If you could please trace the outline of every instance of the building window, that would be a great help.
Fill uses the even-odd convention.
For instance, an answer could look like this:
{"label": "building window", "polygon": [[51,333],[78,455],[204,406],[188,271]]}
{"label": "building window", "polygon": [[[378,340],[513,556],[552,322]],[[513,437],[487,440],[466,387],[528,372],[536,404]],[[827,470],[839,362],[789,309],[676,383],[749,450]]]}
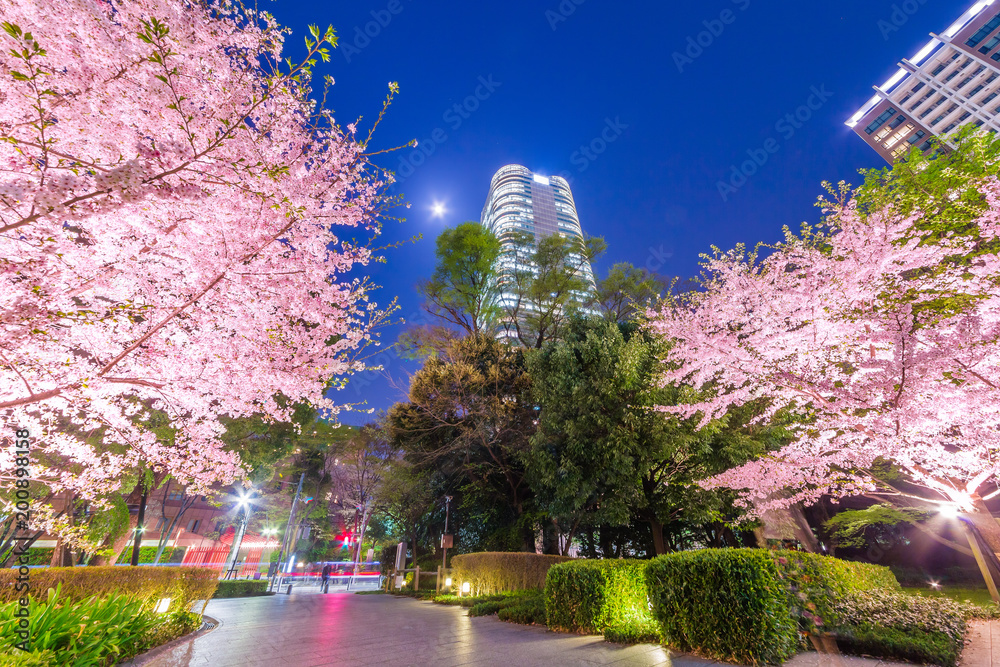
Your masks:
{"label": "building window", "polygon": [[952,130],[957,126],[957,123],[952,123],[942,131],[942,134],[946,134]]}
{"label": "building window", "polygon": [[989,40],[986,44],[979,49],[980,52],[986,54],[1000,43],[1000,36],[995,36]]}
{"label": "building window", "polygon": [[937,66],[931,73],[932,76],[936,76],[939,74],[944,70],[946,65],[942,63]]}
{"label": "building window", "polygon": [[897,111],[893,108],[889,108],[881,114],[871,123],[866,128],[866,133],[871,134],[880,127],[893,116]]}
{"label": "building window", "polygon": [[984,104],[984,105],[989,102],[996,98],[1000,93],[996,92],[994,92],[987,96],[982,100],[981,100],[980,104]]}
{"label": "building window", "polygon": [[168,493],[167,498],[168,501],[177,500],[182,500],[184,496],[184,491],[172,491]]}
{"label": "building window", "polygon": [[162,517],[160,517],[157,522],[155,527],[152,531],[159,533],[164,529],[165,519]]}
{"label": "building window", "polygon": [[1000,52],[997,52],[991,56],[991,59],[995,61],[1000,61]]}
{"label": "building window", "polygon": [[918,131],[907,140],[910,144],[914,144],[925,136],[925,131]]}
{"label": "building window", "polygon": [[984,85],[979,85],[968,93],[967,97],[971,98],[972,97],[979,93],[984,87]]}
{"label": "building window", "polygon": [[200,525],[200,519],[193,519],[188,522],[186,530],[193,533],[197,533],[198,529]]}
{"label": "building window", "polygon": [[983,26],[971,37],[967,40],[966,45],[970,47],[974,47],[977,45],[991,33],[1000,25],[1000,13]]}
{"label": "building window", "polygon": [[957,120],[958,123],[964,122],[965,120],[971,116],[971,112],[964,112]]}

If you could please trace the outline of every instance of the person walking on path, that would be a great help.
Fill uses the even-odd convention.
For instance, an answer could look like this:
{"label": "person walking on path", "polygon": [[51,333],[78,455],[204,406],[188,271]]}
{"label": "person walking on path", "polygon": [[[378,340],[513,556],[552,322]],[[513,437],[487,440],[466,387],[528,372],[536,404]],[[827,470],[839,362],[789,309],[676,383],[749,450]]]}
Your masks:
{"label": "person walking on path", "polygon": [[330,564],[326,563],[322,570],[322,588],[326,592],[328,583],[332,568]]}

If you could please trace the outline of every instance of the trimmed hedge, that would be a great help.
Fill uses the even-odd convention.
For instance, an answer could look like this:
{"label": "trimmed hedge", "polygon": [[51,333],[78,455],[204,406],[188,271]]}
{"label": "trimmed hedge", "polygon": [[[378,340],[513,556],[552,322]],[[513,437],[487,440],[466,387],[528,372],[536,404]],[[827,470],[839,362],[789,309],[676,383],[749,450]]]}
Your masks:
{"label": "trimmed hedge", "polygon": [[452,578],[459,584],[469,582],[471,586],[471,594],[475,596],[522,590],[535,589],[540,590],[545,587],[547,571],[554,565],[572,560],[568,557],[522,553],[487,552],[481,553],[457,555],[452,558]]}
{"label": "trimmed hedge", "polygon": [[545,588],[545,601],[549,626],[555,629],[600,634],[610,627],[622,627],[651,620],[648,609],[645,570],[648,561],[632,560],[584,560],[554,565],[548,572]]}
{"label": "trimmed hedge", "polygon": [[[68,601],[78,601],[91,597],[106,598],[114,594],[130,595],[141,599],[147,604],[154,607],[161,598],[171,598],[170,610],[185,610],[196,600],[207,600],[212,597],[218,584],[218,572],[208,568],[104,566],[34,569],[29,572],[29,596],[46,600],[48,590],[62,584],[60,599]],[[17,600],[22,594],[15,589],[18,577],[18,569],[0,570],[0,603]]]}
{"label": "trimmed hedge", "polygon": [[901,588],[888,568],[800,552],[747,549],[709,549],[661,556],[647,565],[647,585],[655,616],[660,623],[665,640],[681,650],[696,650],[724,660],[752,663],[779,663],[795,654],[804,634],[831,630],[840,623],[835,603],[844,597],[864,591],[881,589],[895,592]]}
{"label": "trimmed hedge", "polygon": [[727,661],[752,664],[765,663],[779,664],[796,654],[799,643],[796,621],[791,617],[785,584],[771,551],[753,549],[710,549],[665,555],[648,563],[646,571],[647,584],[653,615],[659,622],[665,642],[682,651],[694,651]]}
{"label": "trimmed hedge", "polygon": [[892,571],[887,567],[838,559],[805,552],[789,551],[775,551],[771,552],[788,587],[788,601],[793,614],[799,621],[801,630],[805,632],[822,632],[837,624],[837,615],[833,607],[834,602],[850,594],[875,590],[898,592],[902,590]]}
{"label": "trimmed hedge", "polygon": [[231,580],[219,581],[218,586],[212,598],[233,598],[255,596],[263,595],[267,594],[268,581],[264,579],[259,580]]}

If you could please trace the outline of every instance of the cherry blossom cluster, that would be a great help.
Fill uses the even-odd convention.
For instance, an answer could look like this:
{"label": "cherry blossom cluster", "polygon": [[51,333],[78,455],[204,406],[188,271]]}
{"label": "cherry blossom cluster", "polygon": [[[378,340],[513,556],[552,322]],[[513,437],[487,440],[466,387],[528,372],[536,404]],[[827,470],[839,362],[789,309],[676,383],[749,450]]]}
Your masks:
{"label": "cherry blossom cluster", "polygon": [[[32,478],[89,498],[116,491],[121,477],[141,464],[165,471],[197,490],[242,474],[239,457],[221,447],[219,417],[262,413],[279,420],[289,418],[287,401],[306,401],[333,413],[338,407],[324,395],[328,387],[361,368],[356,351],[372,339],[371,322],[380,314],[357,270],[372,258],[363,241],[345,241],[343,232],[365,239],[377,234],[387,177],[370,164],[352,125],[345,131],[310,98],[310,69],[334,39],[315,30],[302,64],[281,59],[286,32],[269,16],[222,3],[195,3],[182,0],[0,0],[0,355],[0,415],[7,425],[0,455],[0,479],[14,468],[7,437],[15,426],[30,430],[34,443]],[[146,425],[152,410],[167,415],[176,437],[156,436]]]}
{"label": "cherry blossom cluster", "polygon": [[832,212],[828,233],[786,234],[786,240],[766,252],[720,251],[705,259],[704,287],[649,313],[651,328],[674,343],[664,364],[666,382],[690,382],[704,391],[691,404],[661,409],[707,422],[725,414],[731,406],[762,398],[771,402],[770,418],[779,409],[792,409],[800,417],[793,442],[771,456],[737,467],[704,483],[741,490],[743,502],[758,513],[798,501],[812,502],[825,493],[839,497],[867,492],[876,485],[869,471],[879,460],[891,461],[936,498],[973,511],[980,490],[998,482],[1000,459],[1000,256],[981,252],[1000,236],[1000,183],[994,178],[981,187],[989,208],[978,221],[979,245],[955,234],[932,239],[914,230],[913,220],[886,210],[861,215],[850,201]]}

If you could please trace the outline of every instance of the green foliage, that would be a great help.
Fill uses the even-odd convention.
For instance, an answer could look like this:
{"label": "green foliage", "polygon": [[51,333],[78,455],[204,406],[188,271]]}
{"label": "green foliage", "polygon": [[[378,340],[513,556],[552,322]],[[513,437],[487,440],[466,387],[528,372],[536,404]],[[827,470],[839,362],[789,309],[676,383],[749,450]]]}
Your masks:
{"label": "green foliage", "polygon": [[262,580],[230,580],[220,581],[213,597],[214,598],[231,598],[255,596],[267,594],[268,580],[260,579]]}
{"label": "green foliage", "polygon": [[[218,583],[218,573],[214,570],[205,568],[108,566],[93,567],[51,568],[32,570],[30,576],[30,593],[32,597],[45,596],[47,590],[61,587],[60,599],[70,603],[92,597],[105,598],[114,595],[128,595],[141,601],[148,608],[153,608],[161,598],[171,598],[171,609],[187,609],[194,600],[207,600],[211,598]],[[22,594],[15,589],[18,575],[16,569],[0,570],[0,602],[16,601]]]}
{"label": "green foliage", "polygon": [[535,553],[477,553],[458,555],[452,558],[452,577],[458,587],[466,582],[470,583],[472,594],[476,596],[529,589],[542,590],[546,584],[546,574],[553,565],[571,560],[567,557],[533,554]]}
{"label": "green foliage", "polygon": [[894,660],[903,660],[920,664],[938,665],[942,667],[956,667],[960,649],[947,635],[916,630],[904,631],[892,628],[861,626],[842,630],[837,636],[837,644],[841,651],[847,654],[870,656]]}
{"label": "green foliage", "polygon": [[[165,547],[160,560],[161,563],[180,563],[183,559],[187,547]],[[140,547],[139,560],[139,564],[150,564],[154,562],[157,547],[149,546],[144,547]]]}
{"label": "green foliage", "polygon": [[620,622],[605,629],[603,634],[605,641],[618,644],[662,643],[662,637],[658,623],[648,614],[639,615],[629,620]]}
{"label": "green foliage", "polygon": [[497,284],[495,268],[500,254],[500,243],[494,234],[477,222],[466,222],[454,228],[445,229],[439,236],[436,243],[436,264],[434,273],[431,279],[418,285],[419,291],[426,301],[425,306],[428,312],[472,334],[492,331],[499,316],[499,310],[496,304]]}
{"label": "green foliage", "polygon": [[561,339],[565,327],[571,318],[592,300],[589,295],[592,291],[588,276],[592,262],[605,251],[607,245],[602,238],[585,239],[556,234],[537,240],[533,233],[515,232],[504,237],[511,242],[511,251],[504,255],[516,267],[503,276],[505,293],[511,296],[504,300],[505,314],[502,323],[508,335],[526,348],[540,349],[547,342]]}
{"label": "green foliage", "polygon": [[53,667],[61,664],[56,653],[50,650],[25,652],[14,648],[11,652],[4,652],[0,651],[0,667]]}
{"label": "green foliage", "polygon": [[667,555],[650,562],[646,570],[647,586],[655,617],[660,621],[664,639],[681,650],[697,650],[721,659],[754,664],[780,662],[794,654],[799,644],[800,633],[826,632],[841,625],[840,601],[870,590],[894,592],[902,590],[889,568],[801,552],[785,551],[772,552],[758,549],[722,550],[710,549]]}
{"label": "green foliage", "polygon": [[555,629],[599,634],[612,627],[623,627],[636,624],[645,625],[652,621],[648,608],[645,575],[647,561],[631,560],[581,560],[553,566],[548,572],[545,588],[545,598],[549,626]]}
{"label": "green foliage", "polygon": [[524,596],[517,604],[504,607],[498,611],[498,618],[502,621],[528,625],[534,624],[541,625],[546,625],[546,606],[544,596],[540,595]]}
{"label": "green foliage", "polygon": [[901,659],[932,663],[949,667],[955,665],[962,648],[967,627],[967,609],[962,605],[944,598],[930,598],[889,592],[870,591],[849,593],[835,602],[834,609],[837,619],[836,633],[842,649],[890,659]]}
{"label": "green foliage", "polygon": [[661,556],[647,564],[647,586],[654,617],[659,621],[665,641],[682,651],[695,651],[718,659],[747,664],[770,663],[779,664],[796,653],[798,646],[797,627],[788,607],[788,595],[774,558],[764,550],[721,550],[712,549]]}
{"label": "green foliage", "polygon": [[665,283],[645,269],[636,267],[628,263],[616,263],[611,267],[606,278],[600,281],[597,286],[597,297],[605,318],[613,322],[621,322],[636,321],[642,317],[645,309],[655,304],[667,288]]}
{"label": "green foliage", "polygon": [[899,524],[907,524],[912,525],[930,516],[929,512],[915,508],[897,508],[887,504],[877,504],[862,510],[849,510],[838,513],[824,524],[837,546],[848,547],[864,547],[871,543],[890,544],[895,540],[892,536],[892,529]]}
{"label": "green foliage", "polygon": [[[159,622],[158,616],[144,607],[144,601],[129,596],[117,595],[105,599],[91,598],[70,602],[60,598],[60,587],[49,590],[45,603],[31,598],[29,604],[29,621],[30,645],[33,651],[52,651],[59,656],[62,664],[72,664],[79,667],[102,665],[138,654],[144,645],[143,639],[151,633]],[[15,615],[19,606],[16,601],[0,606],[0,634],[6,651],[11,652],[17,639],[16,629],[19,620]]]}
{"label": "green foliage", "polygon": [[778,566],[779,574],[786,586],[788,603],[791,613],[799,622],[802,632],[816,632],[823,631],[838,621],[833,608],[835,602],[853,593],[875,590],[888,591],[901,591],[900,585],[889,568],[871,564],[848,561],[799,551],[776,551],[770,553]]}

